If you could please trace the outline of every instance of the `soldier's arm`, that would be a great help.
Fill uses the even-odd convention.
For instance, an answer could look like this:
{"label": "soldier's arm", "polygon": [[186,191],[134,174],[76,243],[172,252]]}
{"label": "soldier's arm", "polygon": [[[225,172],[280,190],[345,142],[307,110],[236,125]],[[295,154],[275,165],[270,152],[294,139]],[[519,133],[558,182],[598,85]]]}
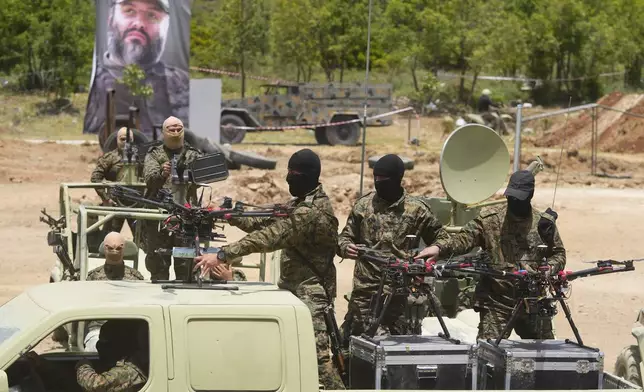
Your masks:
{"label": "soldier's arm", "polygon": [[556,273],[563,270],[566,265],[566,253],[561,237],[555,224],[554,245],[553,250],[551,255],[548,260],[548,264],[552,266],[552,272]]}
{"label": "soldier's arm", "polygon": [[119,361],[116,365],[109,370],[100,374],[93,369],[89,363],[83,363],[77,369],[77,381],[83,390],[88,392],[99,391],[107,391],[114,392],[127,390],[136,385],[144,384],[145,380],[141,376],[137,370],[129,364]]}
{"label": "soldier's arm", "polygon": [[343,258],[347,258],[347,247],[351,244],[355,244],[358,239],[360,226],[362,217],[356,212],[356,208],[354,207],[351,212],[348,218],[345,226],[341,232],[338,237],[338,243],[336,249],[336,254]]}
{"label": "soldier's arm", "polygon": [[276,218],[270,217],[240,217],[238,218],[231,218],[228,222],[230,225],[238,228],[247,233],[250,233],[261,229],[274,223]]}
{"label": "soldier's arm", "polygon": [[451,235],[447,238],[439,240],[432,244],[438,246],[440,249],[440,256],[462,255],[468,252],[472,249],[478,246],[485,247],[483,234],[484,230],[482,218],[481,217],[477,217],[466,224],[461,231],[461,232]]}
{"label": "soldier's arm", "polygon": [[277,219],[271,224],[261,229],[248,234],[240,240],[222,247],[226,255],[227,260],[248,255],[254,253],[266,253],[271,252],[291,246],[298,245],[300,241],[308,241],[307,234],[315,220],[314,214],[310,208],[306,207],[300,207],[294,211],[289,217]]}
{"label": "soldier's arm", "polygon": [[[104,181],[106,177],[106,173],[108,172],[110,168],[105,158],[105,154],[98,159],[98,160],[95,168],[92,173],[90,180],[93,183],[100,183]],[[104,201],[108,200],[109,198],[105,189],[100,188],[96,188],[96,192],[100,198]]]}
{"label": "soldier's arm", "polygon": [[162,176],[162,167],[159,161],[155,160],[154,154],[147,154],[145,158],[144,165],[144,180],[148,188],[161,189],[165,183],[166,179]]}
{"label": "soldier's arm", "polygon": [[450,238],[449,234],[446,230],[442,224],[431,212],[432,211],[427,210],[424,217],[423,222],[423,229],[421,233],[421,236],[425,244],[430,244],[438,242],[444,243]]}

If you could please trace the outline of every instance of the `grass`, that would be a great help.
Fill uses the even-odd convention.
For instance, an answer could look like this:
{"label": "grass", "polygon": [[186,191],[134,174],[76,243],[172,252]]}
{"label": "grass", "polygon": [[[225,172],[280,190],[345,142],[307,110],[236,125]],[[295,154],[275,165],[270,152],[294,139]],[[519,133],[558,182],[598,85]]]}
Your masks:
{"label": "grass", "polygon": [[0,93],[0,138],[42,139],[61,140],[75,139],[80,140],[96,140],[96,135],[82,135],[83,124],[87,94],[76,94],[67,102],[47,103],[46,97],[41,94],[20,94]]}

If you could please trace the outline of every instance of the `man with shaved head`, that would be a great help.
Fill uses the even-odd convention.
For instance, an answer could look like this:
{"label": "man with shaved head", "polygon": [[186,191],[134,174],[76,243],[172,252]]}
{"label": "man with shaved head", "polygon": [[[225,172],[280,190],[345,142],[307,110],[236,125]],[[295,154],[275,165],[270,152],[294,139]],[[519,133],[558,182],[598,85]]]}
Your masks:
{"label": "man with shaved head", "polygon": [[[158,200],[158,190],[167,189],[171,190],[176,202],[182,204],[186,203],[197,204],[197,186],[182,182],[173,183],[171,174],[173,159],[179,169],[185,169],[197,158],[204,154],[184,141],[184,126],[182,120],[171,115],[163,123],[163,143],[150,148],[146,156],[143,170],[146,187],[146,197]],[[169,280],[169,270],[172,256],[156,254],[155,250],[161,248],[170,248],[183,245],[164,232],[159,232],[158,226],[146,220],[145,227],[146,267],[151,274],[151,280]],[[190,273],[190,265],[191,259],[175,259],[174,267],[176,279],[186,281]]]}
{"label": "man with shaved head", "polygon": [[[123,181],[125,174],[123,160],[123,152],[127,138],[127,127],[122,127],[117,134],[117,148],[105,154],[98,159],[97,164],[91,176],[91,183],[99,183],[107,181],[114,182],[118,182]],[[104,231],[107,232],[114,230],[120,232],[124,222],[125,218],[113,218],[105,227]],[[111,206],[115,205],[114,201],[110,199],[109,194],[105,188],[97,188],[96,191],[102,201],[102,205],[107,206]],[[133,232],[133,223],[128,220],[128,223]],[[130,137],[133,141],[133,134],[130,129]]]}
{"label": "man with shaved head", "polygon": [[[123,235],[117,232],[109,232],[103,242],[104,247],[105,261],[104,265],[98,267],[89,272],[86,279],[87,281],[110,280],[144,280],[144,276],[137,270],[124,264],[124,259],[125,239]],[[96,343],[98,340],[100,328],[106,321],[93,321],[88,324],[88,332],[85,337],[84,341],[85,345],[85,351],[91,352],[96,351]]]}

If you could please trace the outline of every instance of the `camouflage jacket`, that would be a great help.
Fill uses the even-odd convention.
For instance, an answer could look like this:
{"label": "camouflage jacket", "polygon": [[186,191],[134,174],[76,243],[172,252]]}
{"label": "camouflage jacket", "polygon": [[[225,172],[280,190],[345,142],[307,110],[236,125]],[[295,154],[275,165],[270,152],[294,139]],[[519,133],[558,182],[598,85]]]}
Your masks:
{"label": "camouflage jacket", "polygon": [[[137,104],[140,110],[141,129],[148,138],[152,139],[153,125],[161,125],[168,116],[172,115],[182,120],[187,129],[189,125],[189,75],[185,70],[159,62],[143,69],[146,77],[141,83],[150,84],[154,92],[152,98],[146,100],[144,105]],[[103,57],[103,64],[98,65],[88,99],[83,133],[97,134],[103,128],[106,121],[107,90],[111,88],[115,89],[114,97],[116,114],[127,114],[133,99],[127,88],[118,82],[123,72],[123,67],[117,64],[111,65],[109,59]]]}
{"label": "camouflage jacket", "polygon": [[[521,269],[536,271],[536,265],[538,261],[537,246],[544,244],[538,233],[537,226],[541,217],[554,220],[549,214],[542,213],[533,208],[531,217],[523,219],[516,217],[507,211],[507,204],[487,207],[480,212],[479,216],[466,224],[461,232],[451,236],[449,240],[439,240],[434,245],[440,246],[440,257],[446,257],[464,254],[479,246],[491,256],[491,267],[500,271],[510,271]],[[516,297],[513,285],[506,281],[493,279],[488,277],[482,277],[475,294],[475,307],[493,309],[503,312],[511,312],[515,304]],[[565,267],[566,261],[566,253],[561,239],[555,225],[554,247],[553,253],[549,258],[548,262],[553,268],[553,272],[561,271]]]}
{"label": "camouflage jacket", "polygon": [[89,363],[84,363],[77,367],[77,381],[79,386],[85,391],[123,392],[138,391],[147,381],[147,377],[139,367],[129,360],[121,360],[116,362],[115,366],[108,370],[99,374],[92,367]]}
{"label": "camouflage jacket", "polygon": [[[119,149],[115,149],[101,156],[98,160],[95,168],[92,173],[91,178],[91,183],[100,183],[104,181],[116,182],[121,180],[121,178],[123,165]],[[103,201],[110,199],[105,189],[98,189],[97,187],[96,191]]]}
{"label": "camouflage jacket", "polygon": [[[146,192],[147,197],[155,198],[158,191],[162,189],[172,189],[172,177],[171,175],[164,179],[162,175],[162,168],[163,164],[170,161],[175,154],[180,154],[185,153],[186,158],[185,161],[186,165],[191,164],[194,160],[202,155],[200,151],[194,148],[187,143],[184,143],[184,147],[181,150],[173,151],[169,149],[162,144],[151,147],[146,154],[143,172],[145,182],[147,187]],[[179,185],[189,187],[186,193],[187,199],[190,203],[196,203],[197,199],[197,187],[194,185]]]}
{"label": "camouflage jacket", "polygon": [[96,281],[97,280],[144,280],[144,278],[139,271],[126,265],[115,265],[105,264],[98,267],[89,272],[86,280]]}
{"label": "camouflage jacket", "polygon": [[336,297],[336,269],[333,263],[333,249],[337,240],[338,222],[329,199],[320,185],[303,198],[292,199],[288,204],[292,209],[287,218],[242,218],[231,220],[230,224],[250,234],[236,242],[222,246],[227,258],[235,258],[254,253],[282,250],[280,262],[281,266],[281,274],[278,286],[295,294],[301,286],[317,286],[321,288],[322,283],[310,266],[314,266],[318,273],[323,275],[327,290],[332,297]]}
{"label": "camouflage jacket", "polygon": [[[431,210],[422,200],[405,192],[402,197],[391,205],[377,196],[376,192],[371,192],[357,200],[347,220],[346,225],[340,234],[336,250],[337,254],[342,257],[347,257],[347,247],[351,244],[363,244],[369,248],[380,250],[382,256],[393,256],[404,258],[411,256],[405,250],[406,235],[415,235],[427,244],[448,238],[448,234]],[[380,281],[381,267],[375,263],[358,259],[355,265],[353,284],[354,292],[372,292],[377,289]],[[412,247],[418,246],[412,243]]]}

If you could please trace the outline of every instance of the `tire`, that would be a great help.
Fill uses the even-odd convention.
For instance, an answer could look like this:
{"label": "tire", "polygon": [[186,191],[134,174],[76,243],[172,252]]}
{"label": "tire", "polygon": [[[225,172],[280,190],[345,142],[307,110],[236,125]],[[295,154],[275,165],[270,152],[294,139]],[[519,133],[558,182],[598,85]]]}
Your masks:
{"label": "tire", "polygon": [[230,150],[230,160],[235,164],[244,165],[255,168],[272,170],[276,168],[277,161],[262,156],[251,152],[242,152],[238,151]]}
{"label": "tire", "polygon": [[[104,142],[101,147],[104,152],[108,152],[113,150],[117,148],[117,136],[118,132],[114,132],[108,136]],[[132,131],[135,145],[140,145],[149,142],[148,138],[142,132],[133,129]]]}
{"label": "tire", "polygon": [[638,345],[632,345],[623,349],[617,358],[615,365],[615,374],[619,377],[623,378],[629,382],[637,385],[642,386],[642,376],[640,373],[640,367],[641,359]]}
{"label": "tire", "polygon": [[222,151],[208,139],[197,135],[193,132],[189,130],[185,129],[184,132],[184,141],[189,144],[193,147],[197,149],[206,154],[218,153]]}
{"label": "tire", "polygon": [[238,116],[233,114],[226,114],[221,117],[220,124],[220,139],[221,143],[237,144],[242,142],[244,138],[246,133],[246,129],[228,129],[224,128],[225,125],[242,126],[246,126],[244,120]]}
{"label": "tire", "polygon": [[360,123],[351,123],[349,124],[340,125],[336,126],[326,127],[326,137],[330,145],[347,145],[352,146],[356,146],[361,134],[360,127]]}
{"label": "tire", "polygon": [[314,129],[314,133],[315,137],[317,143],[321,145],[327,145],[330,143],[329,142],[326,135],[326,128],[324,127],[320,127],[322,128],[318,128]]}

